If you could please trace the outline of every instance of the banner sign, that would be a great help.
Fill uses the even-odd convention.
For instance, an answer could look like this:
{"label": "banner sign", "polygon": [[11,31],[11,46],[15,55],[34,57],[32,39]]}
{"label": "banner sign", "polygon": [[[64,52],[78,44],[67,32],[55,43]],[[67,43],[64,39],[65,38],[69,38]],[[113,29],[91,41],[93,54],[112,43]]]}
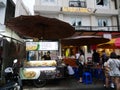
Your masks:
{"label": "banner sign", "polygon": [[26,51],[37,50],[58,50],[58,42],[26,42]]}

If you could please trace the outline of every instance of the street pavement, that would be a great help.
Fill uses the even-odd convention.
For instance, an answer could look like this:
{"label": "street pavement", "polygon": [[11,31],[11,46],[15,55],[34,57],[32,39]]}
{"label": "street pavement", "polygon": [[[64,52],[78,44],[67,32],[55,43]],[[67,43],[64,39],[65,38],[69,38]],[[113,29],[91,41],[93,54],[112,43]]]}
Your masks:
{"label": "street pavement", "polygon": [[29,81],[23,82],[23,89],[26,90],[105,90],[103,81],[101,80],[94,80],[92,84],[87,84],[79,83],[77,79],[73,78],[63,78],[65,79],[53,80],[49,80],[45,86],[40,88],[38,88],[34,86],[32,81]]}

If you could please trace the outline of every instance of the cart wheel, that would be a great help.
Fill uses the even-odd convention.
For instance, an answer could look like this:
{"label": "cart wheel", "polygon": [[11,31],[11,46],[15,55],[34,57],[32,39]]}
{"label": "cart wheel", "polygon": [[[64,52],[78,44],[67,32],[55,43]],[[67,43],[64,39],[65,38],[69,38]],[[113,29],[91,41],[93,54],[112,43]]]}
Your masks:
{"label": "cart wheel", "polygon": [[34,85],[39,88],[45,86],[46,84],[46,80],[43,80],[37,79],[33,81]]}

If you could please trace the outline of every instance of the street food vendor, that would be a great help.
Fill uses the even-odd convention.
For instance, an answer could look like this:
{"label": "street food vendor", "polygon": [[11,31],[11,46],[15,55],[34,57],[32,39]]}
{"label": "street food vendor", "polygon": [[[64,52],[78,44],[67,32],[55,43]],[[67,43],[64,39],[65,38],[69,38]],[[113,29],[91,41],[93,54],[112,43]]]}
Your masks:
{"label": "street food vendor", "polygon": [[49,50],[44,58],[44,60],[51,60],[50,52]]}

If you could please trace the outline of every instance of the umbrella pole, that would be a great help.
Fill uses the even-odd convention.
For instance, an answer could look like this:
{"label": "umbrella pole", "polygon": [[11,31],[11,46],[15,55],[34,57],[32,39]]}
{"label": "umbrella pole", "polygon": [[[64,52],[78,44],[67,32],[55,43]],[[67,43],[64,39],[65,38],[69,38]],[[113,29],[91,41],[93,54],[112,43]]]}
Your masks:
{"label": "umbrella pole", "polygon": [[61,39],[59,39],[59,55],[61,58]]}

